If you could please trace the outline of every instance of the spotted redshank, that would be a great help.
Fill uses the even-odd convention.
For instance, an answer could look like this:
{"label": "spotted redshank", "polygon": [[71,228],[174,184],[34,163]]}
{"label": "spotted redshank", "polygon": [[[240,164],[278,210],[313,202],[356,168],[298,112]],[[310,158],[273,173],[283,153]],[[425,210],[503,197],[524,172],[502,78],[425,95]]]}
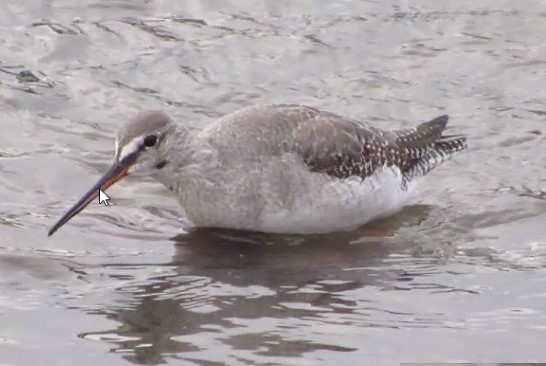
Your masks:
{"label": "spotted redshank", "polygon": [[244,108],[227,115],[198,132],[192,131],[184,124],[175,123],[168,115],[160,111],[143,111],[121,127],[115,139],[115,158],[110,169],[49,231],[50,236],[84,208],[104,190],[127,175],[140,173],[154,177],[174,193],[190,221],[197,227],[213,227],[279,233],[308,234],[350,230],[372,220],[392,214],[403,207],[415,191],[416,181],[452,155],[466,147],[465,136],[442,134],[449,118],[444,115],[409,129],[381,130],[367,124],[307,106],[261,104]]}

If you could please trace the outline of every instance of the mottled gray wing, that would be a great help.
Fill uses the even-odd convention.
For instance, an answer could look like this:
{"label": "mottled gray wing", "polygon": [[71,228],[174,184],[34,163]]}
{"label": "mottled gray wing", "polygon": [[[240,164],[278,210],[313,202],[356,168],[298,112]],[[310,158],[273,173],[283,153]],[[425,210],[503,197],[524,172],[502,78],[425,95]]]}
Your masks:
{"label": "mottled gray wing", "polygon": [[447,152],[452,146],[446,143],[438,144],[442,139],[441,134],[447,122],[447,116],[442,116],[413,128],[395,131],[383,131],[363,123],[328,112],[305,106],[283,104],[281,105],[254,105],[224,116],[217,123],[210,126],[203,132],[204,137],[220,152],[221,158],[227,161],[239,161],[260,159],[287,153],[296,153],[311,170],[342,179],[353,176],[368,177],[380,167],[386,165],[396,165],[405,173],[414,175],[427,169],[429,165],[418,169],[424,158],[429,158],[430,152],[439,147]]}
{"label": "mottled gray wing", "polygon": [[[397,166],[405,174],[413,176],[420,174],[424,174],[441,162],[439,158],[445,153],[444,159],[465,142],[458,140],[443,141],[441,134],[447,124],[448,116],[442,116],[420,125],[415,128],[393,131],[383,131],[359,122],[328,113],[321,112],[314,121],[304,124],[296,131],[294,148],[313,172],[321,172],[340,179],[356,176],[363,178],[370,177],[379,167],[388,166]],[[437,157],[436,161],[431,157]]]}

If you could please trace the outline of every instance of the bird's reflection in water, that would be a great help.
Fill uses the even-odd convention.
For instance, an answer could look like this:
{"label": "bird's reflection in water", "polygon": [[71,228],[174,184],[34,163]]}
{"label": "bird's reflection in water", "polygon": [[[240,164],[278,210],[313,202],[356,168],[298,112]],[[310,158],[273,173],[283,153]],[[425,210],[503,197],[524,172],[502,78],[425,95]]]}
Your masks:
{"label": "bird's reflection in water", "polygon": [[410,245],[396,234],[400,227],[414,225],[428,214],[427,206],[414,206],[393,218],[373,224],[353,232],[311,236],[289,236],[206,229],[194,230],[173,238],[176,243],[176,252],[164,275],[160,275],[118,290],[130,296],[131,300],[119,307],[94,311],[122,323],[117,329],[104,332],[85,333],[79,336],[110,341],[116,344],[114,351],[124,353],[125,358],[137,364],[156,364],[171,358],[206,360],[212,353],[219,363],[229,362],[228,356],[234,350],[246,350],[256,357],[251,363],[262,357],[295,357],[315,350],[354,351],[349,347],[316,339],[311,332],[305,336],[290,336],[291,332],[314,323],[328,328],[331,316],[351,315],[356,329],[368,326],[365,305],[368,301],[359,296],[357,302],[344,295],[350,292],[384,288],[401,279],[400,271],[392,268],[387,260],[392,253],[407,253]]}

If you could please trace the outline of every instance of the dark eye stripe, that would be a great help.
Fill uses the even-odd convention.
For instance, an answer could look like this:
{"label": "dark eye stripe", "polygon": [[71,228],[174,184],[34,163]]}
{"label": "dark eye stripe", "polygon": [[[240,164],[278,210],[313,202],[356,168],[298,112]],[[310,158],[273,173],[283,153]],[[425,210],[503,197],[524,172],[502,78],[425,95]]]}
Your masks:
{"label": "dark eye stripe", "polygon": [[150,135],[145,137],[143,142],[145,147],[152,147],[157,143],[158,137],[155,135]]}

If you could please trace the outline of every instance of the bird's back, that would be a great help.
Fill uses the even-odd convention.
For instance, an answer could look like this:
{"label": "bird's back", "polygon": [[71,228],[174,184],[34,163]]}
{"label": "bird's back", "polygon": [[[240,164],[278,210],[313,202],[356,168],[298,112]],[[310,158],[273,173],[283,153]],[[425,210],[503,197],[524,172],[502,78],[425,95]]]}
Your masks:
{"label": "bird's back", "polygon": [[466,137],[458,135],[442,135],[448,120],[448,116],[441,116],[412,128],[386,131],[375,128],[365,123],[306,106],[281,104],[262,104],[244,108],[225,116],[202,131],[200,136],[218,151],[220,158],[227,162],[237,161],[241,163],[266,159],[288,153],[297,155],[314,172],[323,173],[333,177],[342,179],[354,176],[365,178],[373,174],[380,166],[397,166],[408,180],[427,173],[454,153],[466,147]]}

